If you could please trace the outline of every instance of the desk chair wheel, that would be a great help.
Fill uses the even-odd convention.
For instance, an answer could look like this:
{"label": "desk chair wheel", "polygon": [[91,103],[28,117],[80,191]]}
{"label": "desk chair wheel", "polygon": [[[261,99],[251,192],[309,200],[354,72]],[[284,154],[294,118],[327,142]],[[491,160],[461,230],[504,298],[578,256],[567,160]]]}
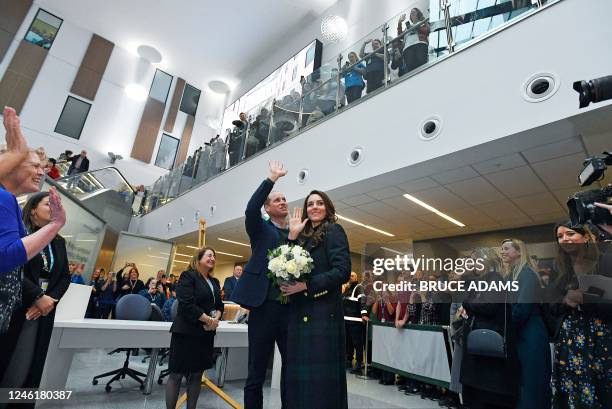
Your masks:
{"label": "desk chair wheel", "polygon": [[163,380],[162,378],[158,378],[157,382],[160,386],[161,385],[163,384]]}
{"label": "desk chair wheel", "polygon": [[97,379],[93,379],[92,381],[92,385],[97,385],[98,384],[98,380]]}
{"label": "desk chair wheel", "polygon": [[110,385],[106,385],[105,387],[105,391],[108,392],[109,392],[113,389],[112,388]]}

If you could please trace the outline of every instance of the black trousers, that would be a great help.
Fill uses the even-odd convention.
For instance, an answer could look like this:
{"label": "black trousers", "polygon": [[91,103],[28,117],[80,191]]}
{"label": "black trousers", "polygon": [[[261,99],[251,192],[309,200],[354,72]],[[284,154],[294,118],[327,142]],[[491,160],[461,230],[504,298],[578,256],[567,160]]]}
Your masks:
{"label": "black trousers", "polygon": [[274,343],[278,345],[282,360],[281,381],[281,404],[284,409],[289,408],[285,395],[286,391],[285,383],[287,330],[288,320],[288,306],[280,304],[280,302],[272,300],[267,300],[260,306],[252,309],[249,315],[248,336],[249,349],[248,354],[248,374],[244,390],[244,401],[245,409],[263,409],[263,396],[262,389],[269,361],[274,351]]}
{"label": "black trousers", "polygon": [[347,101],[348,105],[349,104],[357,99],[361,98],[362,94],[363,88],[362,86],[351,86],[353,87],[346,88],[345,93]]}
{"label": "black trousers", "polygon": [[364,364],[363,358],[365,339],[365,327],[362,322],[345,321],[347,350],[347,361],[352,361],[353,351],[355,354],[357,368]]}

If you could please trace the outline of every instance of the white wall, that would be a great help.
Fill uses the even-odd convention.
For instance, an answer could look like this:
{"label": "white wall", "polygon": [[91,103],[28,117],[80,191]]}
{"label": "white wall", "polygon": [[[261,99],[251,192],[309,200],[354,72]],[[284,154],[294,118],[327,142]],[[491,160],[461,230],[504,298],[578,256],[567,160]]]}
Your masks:
{"label": "white wall", "polygon": [[[123,90],[127,84],[137,82],[148,89],[151,84],[156,68],[125,49],[115,46],[79,140],[55,133],[54,129],[93,33],[74,22],[64,20],[61,27],[21,113],[21,122],[29,144],[34,147],[44,146],[50,156],[56,157],[67,148],[75,152],[86,149],[91,162],[90,169],[109,166],[107,152],[111,151],[124,157],[115,164],[131,184],[151,184],[167,170],[130,158],[133,143],[144,108],[145,102],[139,102],[129,99]],[[223,99],[203,88],[202,84],[192,83],[202,91],[190,145],[189,154],[214,135],[215,131],[206,125],[206,116],[218,116],[223,104]],[[22,24],[0,66],[0,76],[4,74],[21,40],[24,36],[39,7],[35,2]],[[180,139],[188,116],[179,111],[172,135]],[[162,132],[161,128],[151,162],[154,163]],[[169,107],[176,82],[175,78],[165,107]],[[0,132],[0,144],[4,141],[4,128]],[[53,9],[46,7],[49,12],[54,13]],[[163,61],[158,68],[164,69]],[[75,95],[79,100],[84,98]]]}
{"label": "white wall", "polygon": [[[572,88],[572,81],[609,75],[612,64],[612,54],[603,52],[612,37],[612,27],[604,18],[592,19],[588,31],[557,24],[585,11],[582,1],[564,0],[454,55],[389,89],[353,107],[272,149],[240,165],[140,219],[134,219],[130,229],[136,233],[163,238],[177,237],[197,230],[196,210],[206,219],[209,227],[244,216],[244,207],[253,191],[267,175],[268,160],[283,160],[291,173],[279,182],[278,189],[284,192],[289,201],[299,200],[314,188],[328,191],[472,147],[546,125],[611,103],[600,103],[583,110],[578,109],[577,95]],[[521,93],[528,78],[539,72],[551,72],[559,76],[560,88],[554,96],[542,103],[531,103],[522,98]],[[418,138],[421,122],[435,114],[442,120],[442,132],[437,138],[427,142]],[[589,14],[603,16],[612,14],[612,4],[606,0],[595,0],[589,3]],[[545,144],[564,136],[533,131],[533,137],[527,142],[535,146]],[[364,161],[357,167],[348,166],[347,157],[354,145],[363,147]],[[297,184],[297,171],[309,168],[309,178],[304,185]],[[504,155],[499,152],[488,152],[492,157]],[[209,212],[210,206],[217,206],[213,214]],[[178,221],[183,216],[185,221],[183,227]],[[474,163],[488,158],[473,158]],[[374,188],[363,183],[362,189]],[[450,170],[458,164],[449,163]]]}

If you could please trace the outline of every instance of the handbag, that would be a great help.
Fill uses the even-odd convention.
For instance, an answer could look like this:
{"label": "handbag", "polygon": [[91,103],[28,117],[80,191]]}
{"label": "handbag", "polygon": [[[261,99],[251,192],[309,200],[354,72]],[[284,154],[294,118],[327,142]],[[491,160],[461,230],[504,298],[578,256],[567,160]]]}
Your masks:
{"label": "handbag", "polygon": [[[503,336],[496,331],[488,329],[478,329],[472,330],[468,333],[466,341],[466,349],[468,354],[498,358],[507,358],[506,337],[507,315],[507,304],[505,299],[504,306],[504,327]],[[472,319],[472,326],[474,322]]]}

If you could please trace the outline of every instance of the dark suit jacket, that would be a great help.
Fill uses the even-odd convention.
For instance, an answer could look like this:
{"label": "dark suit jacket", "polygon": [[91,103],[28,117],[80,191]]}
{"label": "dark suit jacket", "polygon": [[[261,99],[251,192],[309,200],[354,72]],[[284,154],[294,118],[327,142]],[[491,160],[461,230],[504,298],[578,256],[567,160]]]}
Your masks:
{"label": "dark suit jacket", "polygon": [[81,162],[81,166],[78,168],[76,168],[76,164],[78,160],[80,157],[80,155],[75,155],[69,160],[71,160],[71,164],[68,171],[68,174],[71,174],[73,170],[77,169],[77,173],[85,172],[88,171],[89,167],[89,160],[87,157],[83,158]]}
{"label": "dark suit jacket", "polygon": [[232,294],[238,281],[236,277],[232,275],[231,277],[227,277],[224,282],[223,288],[224,294],[224,296],[226,300],[230,300],[232,296]]}
{"label": "dark suit jacket", "polygon": [[244,271],[233,292],[231,300],[247,308],[257,307],[263,304],[267,297],[269,285],[269,280],[267,276],[268,266],[267,252],[281,244],[278,230],[270,220],[266,221],[261,217],[261,208],[275,184],[269,179],[265,179],[255,192],[249,201],[245,213],[245,226],[251,242],[252,255],[244,268]]}
{"label": "dark suit jacket", "polygon": [[[68,268],[68,261],[65,244],[65,240],[60,236],[56,236],[51,243],[52,249],[54,256],[54,267],[49,279],[48,287],[46,293],[51,297],[59,300],[64,294],[70,284],[70,276]],[[43,266],[43,261],[41,255],[37,255],[27,263],[24,267],[23,292],[22,296],[23,306],[27,308],[33,303],[37,296],[43,292],[39,285],[40,272]]]}
{"label": "dark suit jacket", "polygon": [[182,272],[176,288],[177,299],[179,303],[177,315],[171,327],[170,332],[196,336],[208,336],[215,333],[204,331],[203,324],[198,318],[204,313],[210,315],[211,310],[223,311],[224,307],[221,299],[220,284],[216,278],[212,277],[210,278],[214,291],[214,295],[211,291],[210,287],[204,278],[197,271],[191,270]]}

